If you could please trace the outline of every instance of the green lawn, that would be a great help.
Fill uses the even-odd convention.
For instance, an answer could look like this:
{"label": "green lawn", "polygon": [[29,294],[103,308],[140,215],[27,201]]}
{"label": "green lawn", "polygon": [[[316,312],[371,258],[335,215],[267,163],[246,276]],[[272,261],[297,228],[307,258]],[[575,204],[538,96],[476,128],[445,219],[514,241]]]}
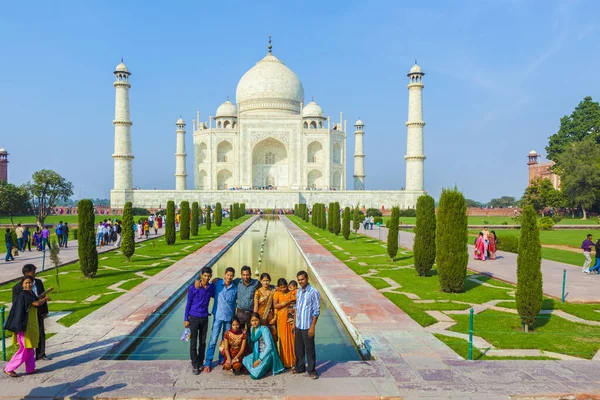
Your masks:
{"label": "green lawn", "polygon": [[[429,326],[437,321],[425,311],[467,310],[472,305],[484,303],[491,300],[504,300],[498,305],[507,308],[515,308],[514,297],[516,286],[479,275],[475,276],[478,281],[466,280],[464,293],[445,293],[440,290],[435,266],[428,276],[420,278],[412,267],[413,259],[412,252],[401,249],[394,261],[390,261],[383,242],[361,235],[355,241],[353,234],[347,242],[342,235],[336,236],[328,231],[316,228],[292,215],[291,220],[304,230],[359,275],[377,271],[364,279],[376,289],[390,288],[390,284],[382,278],[390,279],[401,287],[383,294],[422,326]],[[538,349],[566,354],[589,359],[600,349],[600,328],[571,322],[556,316],[541,314],[533,332],[525,333],[521,331],[519,316],[511,313],[488,310],[475,316],[475,335],[482,337],[499,349]],[[552,299],[544,298],[543,309],[552,309],[561,310],[587,320],[600,321],[600,304],[564,304]],[[442,341],[466,358],[467,341],[445,337]],[[448,314],[458,322],[451,330],[463,333],[468,333],[468,315]],[[406,292],[414,294],[423,300],[435,300],[430,303],[419,303],[398,292]],[[474,358],[493,359],[477,352]],[[531,357],[528,359],[549,359],[546,357]],[[498,359],[512,359],[513,357],[498,357]],[[494,286],[483,286],[480,281]],[[581,254],[571,253],[575,256],[581,258]]]}
{"label": "green lawn", "polygon": [[[46,224],[53,225],[57,224],[61,221],[76,225],[78,221],[78,214],[72,214],[68,215],[52,215],[47,217],[44,222]],[[26,224],[36,224],[36,220],[35,216],[17,216],[12,218],[15,225],[19,223]],[[95,221],[98,222],[102,221],[105,219],[121,219],[123,215],[111,215],[95,214]],[[0,216],[0,224],[10,224],[11,222],[9,217],[5,216]],[[135,219],[142,216],[137,216],[133,218]]]}
{"label": "green lawn", "polygon": [[[599,227],[589,228],[591,229],[581,230],[580,229],[574,230],[562,230],[540,231],[540,240],[542,244],[570,246],[579,249],[582,243],[586,238],[588,233],[594,235],[594,242],[600,235]],[[520,230],[512,229],[508,229],[506,230],[496,230],[496,234],[501,238],[507,236],[520,237]],[[475,235],[480,232],[476,230],[470,230],[469,233]]]}
{"label": "green lawn", "polygon": [[[511,217],[491,216],[468,216],[468,225],[519,225]],[[594,229],[600,229],[600,225],[598,223],[598,219],[594,217],[586,220],[570,218],[563,218],[557,225],[586,225],[595,226]],[[416,217],[400,217],[400,221],[405,224],[414,224],[416,220]],[[389,216],[383,217],[385,223],[386,220],[390,218]]]}
{"label": "green lawn", "polygon": [[[130,262],[126,262],[125,258],[118,250],[99,254],[99,269],[97,275],[92,279],[85,278],[81,273],[79,263],[75,263],[58,268],[59,275],[60,290],[56,281],[56,270],[47,271],[37,275],[45,280],[45,288],[55,287],[49,307],[51,311],[68,311],[73,312],[58,321],[67,327],[72,325],[82,318],[123,294],[107,288],[121,281],[119,288],[126,290],[133,288],[146,279],[135,274],[142,273],[147,276],[153,276],[221,235],[225,232],[245,221],[248,217],[244,217],[232,222],[224,218],[221,228],[213,224],[210,232],[204,228],[199,231],[199,235],[185,241],[180,241],[178,232],[176,244],[167,247],[164,236],[150,240],[136,245],[136,251]],[[15,282],[0,285],[0,306],[11,302],[11,289]],[[95,295],[101,295],[98,299],[90,301],[85,300]],[[59,303],[54,301],[74,301],[74,303]]]}

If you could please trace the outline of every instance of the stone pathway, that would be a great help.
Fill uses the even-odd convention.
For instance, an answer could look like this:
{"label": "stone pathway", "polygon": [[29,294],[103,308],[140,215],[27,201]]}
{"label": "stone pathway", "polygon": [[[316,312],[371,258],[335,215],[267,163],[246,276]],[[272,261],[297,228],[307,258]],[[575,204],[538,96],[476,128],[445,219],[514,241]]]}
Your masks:
{"label": "stone pathway", "polygon": [[[19,254],[14,261],[6,263],[2,260],[0,267],[0,284],[12,281],[22,276],[22,267],[26,264],[31,263],[37,266],[39,272],[41,273],[43,253],[34,249],[31,252],[27,251]],[[67,264],[74,262],[78,260],[78,240],[70,240],[68,248],[61,248],[59,255],[62,262],[61,266]],[[46,256],[44,266],[44,270],[49,270],[55,268],[50,260],[48,251],[46,251]],[[111,245],[96,248],[100,254],[118,249]],[[153,239],[164,235],[164,228],[162,228],[157,235],[150,234],[149,239]],[[135,238],[136,243],[142,243],[148,239],[139,239]],[[108,257],[99,257],[99,260],[103,260]]]}
{"label": "stone pathway", "polygon": [[[600,277],[596,275],[588,275],[581,272],[581,267],[549,260],[542,260],[543,288],[544,294],[557,299],[561,299],[562,293],[563,271],[567,274],[566,280],[565,301],[576,303],[595,303],[600,302],[600,292],[597,288],[600,284]],[[469,257],[468,269],[494,278],[503,281],[516,284],[516,266],[517,254],[508,252],[498,251],[496,260],[490,261],[477,261]],[[387,240],[387,228],[381,227],[366,231],[361,227],[358,233],[375,238],[381,237],[382,242]],[[411,250],[414,242],[414,233],[399,231],[399,246]],[[473,246],[468,244],[469,255],[473,255]],[[583,254],[581,257],[583,265]]]}

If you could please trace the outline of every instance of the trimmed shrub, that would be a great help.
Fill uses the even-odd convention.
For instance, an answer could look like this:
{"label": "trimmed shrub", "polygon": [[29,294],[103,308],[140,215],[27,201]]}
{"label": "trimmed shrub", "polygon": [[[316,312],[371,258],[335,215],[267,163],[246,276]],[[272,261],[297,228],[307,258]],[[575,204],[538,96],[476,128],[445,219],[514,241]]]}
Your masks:
{"label": "trimmed shrub", "polygon": [[400,213],[400,217],[416,217],[417,215],[417,213],[415,209],[408,209],[404,210],[401,210]]}
{"label": "trimmed shrub", "polygon": [[135,252],[135,233],[133,227],[134,223],[133,216],[132,202],[127,202],[124,207],[123,214],[122,230],[121,234],[122,236],[121,249],[128,262],[130,261],[131,257]]}
{"label": "trimmed shrub", "polygon": [[240,217],[242,217],[246,215],[246,208],[245,203],[241,203],[240,206]]}
{"label": "trimmed shrub", "polygon": [[146,209],[137,207],[132,210],[134,216],[149,216],[151,213]]}
{"label": "trimmed shrub", "polygon": [[383,218],[381,217],[374,217],[374,224],[377,225],[377,224],[382,225],[383,223]]}
{"label": "trimmed shrub", "polygon": [[172,245],[175,243],[176,239],[175,213],[175,202],[171,200],[167,202],[166,220],[165,227],[165,238],[167,245]]}
{"label": "trimmed shrub", "polygon": [[358,204],[357,205],[353,211],[353,218],[352,216],[353,225],[352,227],[356,234],[360,227],[362,220],[363,220]]}
{"label": "trimmed shrub", "polygon": [[222,207],[220,202],[217,202],[216,204],[214,213],[215,225],[219,227],[220,226],[222,225]]}
{"label": "trimmed shrub", "polygon": [[190,209],[188,201],[182,201],[180,205],[180,240],[189,240],[190,236]]}
{"label": "trimmed shrub", "polygon": [[327,214],[327,228],[332,234],[334,231],[334,217],[333,219],[334,213],[334,203],[330,202],[328,207]]}
{"label": "trimmed shrub", "polygon": [[399,231],[398,227],[399,223],[399,216],[400,210],[397,206],[392,208],[392,212],[390,220],[391,227],[388,229],[387,244],[387,252],[392,262],[397,254],[398,250],[398,235]]}
{"label": "trimmed shrub", "polygon": [[466,206],[464,195],[455,188],[453,189],[443,189],[440,199],[437,218],[436,241],[436,259],[440,285],[443,292],[447,292],[456,293],[464,291],[464,285],[466,276],[468,260],[469,256],[467,246],[468,236]]}
{"label": "trimmed shrub", "polygon": [[555,223],[553,219],[553,218],[546,216],[547,217],[543,217],[540,219],[538,224],[540,229],[545,230],[552,230],[553,227]]}
{"label": "trimmed shrub", "polygon": [[416,209],[417,214],[415,227],[414,231],[415,235],[413,248],[415,269],[420,276],[426,275],[433,265],[435,261],[436,251],[435,242],[436,228],[435,201],[430,195],[423,195],[418,198]]}
{"label": "trimmed shrub", "polygon": [[71,230],[73,232],[73,236],[74,240],[78,240],[78,230],[79,229],[75,228]]}
{"label": "trimmed shrub", "polygon": [[351,214],[350,207],[346,206],[344,209],[342,223],[342,234],[344,238],[344,239],[348,240],[350,235],[351,229],[350,230]]}
{"label": "trimmed shrub", "polygon": [[341,230],[340,209],[340,207],[339,202],[335,202],[334,205],[334,212],[333,216],[334,224],[334,233],[336,236],[340,234]]}
{"label": "trimmed shrub", "polygon": [[93,204],[91,200],[84,199],[78,202],[78,227],[79,231],[78,238],[78,253],[81,271],[85,277],[91,278],[96,275],[98,268],[98,255],[96,245],[95,218]]}
{"label": "trimmed shrub", "polygon": [[497,236],[497,241],[496,246],[498,251],[499,250],[514,253],[518,253],[519,242],[519,238],[514,236]]}
{"label": "trimmed shrub", "polygon": [[230,204],[229,211],[229,220],[232,221],[234,220],[233,209],[233,204]]}
{"label": "trimmed shrub", "polygon": [[557,214],[555,214],[551,217],[555,224],[558,224],[563,218],[563,217]]}
{"label": "trimmed shrub", "polygon": [[211,205],[207,205],[206,208],[206,228],[207,230],[211,230],[212,221],[211,220]]}
{"label": "trimmed shrub", "polygon": [[240,212],[239,203],[234,203],[234,219],[236,219],[240,218]]}
{"label": "trimmed shrub", "polygon": [[379,209],[375,208],[368,208],[366,214],[369,217],[373,216],[374,217],[382,217],[382,213]]}
{"label": "trimmed shrub", "polygon": [[191,235],[196,236],[198,235],[199,223],[200,222],[199,218],[199,206],[198,202],[194,202],[192,203],[191,214],[190,231]]}
{"label": "trimmed shrub", "polygon": [[326,209],[325,204],[321,204],[321,214],[322,212],[321,219],[321,228],[322,230],[326,230],[327,228],[327,224],[328,218],[326,214]]}
{"label": "trimmed shrub", "polygon": [[526,206],[522,213],[519,247],[517,259],[517,277],[516,306],[522,322],[524,330],[528,332],[530,327],[533,326],[541,309],[543,296],[542,289],[541,256],[541,247],[537,222],[537,214],[532,206]]}

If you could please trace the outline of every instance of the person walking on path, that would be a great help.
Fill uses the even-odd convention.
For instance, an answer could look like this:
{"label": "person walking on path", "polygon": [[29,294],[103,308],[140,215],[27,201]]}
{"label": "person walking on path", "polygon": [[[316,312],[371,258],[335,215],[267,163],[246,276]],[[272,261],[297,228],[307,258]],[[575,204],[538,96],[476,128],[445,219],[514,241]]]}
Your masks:
{"label": "person walking on path", "polygon": [[42,251],[45,251],[46,245],[50,251],[50,240],[49,242],[50,235],[50,231],[47,226],[44,226],[41,233],[42,241]]}
{"label": "person walking on path", "polygon": [[97,227],[97,240],[96,238],[97,243],[97,247],[102,245],[103,243],[103,231],[104,227],[102,223],[103,222],[100,222]]}
{"label": "person walking on path", "polygon": [[595,251],[596,253],[595,258],[595,262],[594,266],[590,269],[590,272],[595,271],[595,272],[600,274],[600,238],[598,238],[596,243],[595,246]]}
{"label": "person walking on path", "polygon": [[31,251],[31,232],[30,232],[28,227],[26,226],[25,225],[24,229],[22,237],[23,237],[23,251],[25,251],[25,247],[27,247],[30,253]]}
{"label": "person walking on path", "polygon": [[23,235],[24,229],[21,225],[20,222],[15,230],[15,231],[17,239],[17,247],[19,252],[23,252],[24,246],[23,239]]}
{"label": "person walking on path", "polygon": [[38,346],[39,334],[37,323],[38,319],[38,308],[46,304],[48,298],[39,299],[33,292],[34,280],[30,277],[24,277],[20,283],[22,289],[13,303],[7,319],[4,326],[4,329],[14,332],[13,341],[18,343],[19,349],[5,366],[3,372],[10,377],[16,378],[18,375],[15,370],[25,363],[27,375],[36,373],[35,364],[34,348]]}
{"label": "person walking on path", "polygon": [[116,241],[114,245],[116,247],[120,247],[122,239],[122,230],[121,221],[116,221],[115,224],[115,230],[117,237]]}
{"label": "person walking on path", "polygon": [[318,379],[318,375],[316,371],[315,330],[318,318],[320,314],[320,293],[310,285],[308,281],[308,273],[300,270],[297,274],[297,278],[300,288],[297,293],[295,328],[295,346],[296,364],[292,371],[293,374],[304,373],[306,370],[305,357],[308,364],[308,373],[311,379]]}
{"label": "person walking on path", "polygon": [[[225,271],[224,279],[216,282],[213,308],[212,312],[214,320],[213,321],[210,340],[204,363],[204,372],[211,372],[211,366],[219,337],[222,341],[224,333],[230,329],[236,305],[237,293],[237,286],[232,283],[236,271],[231,267],[227,267]],[[219,364],[223,363],[224,357],[220,353],[219,358]]]}
{"label": "person walking on path", "polygon": [[69,229],[68,224],[66,221],[63,226],[62,233],[62,247],[68,248]]}
{"label": "person walking on path", "polygon": [[592,234],[588,234],[586,240],[583,241],[581,247],[583,249],[583,253],[585,260],[584,264],[583,265],[582,272],[585,273],[589,274],[590,273],[589,268],[591,264],[591,250],[594,245],[593,241],[592,240]]}
{"label": "person walking on path", "polygon": [[12,237],[11,230],[10,228],[6,228],[5,238],[5,242],[7,251],[7,253],[5,257],[5,262],[12,261],[14,261],[14,257],[12,254],[13,241]]}
{"label": "person walking on path", "polygon": [[190,357],[192,365],[192,373],[197,376],[200,372],[200,368],[203,364],[206,347],[206,337],[208,326],[208,308],[210,300],[215,294],[215,286],[209,282],[213,274],[211,267],[202,267],[200,275],[188,289],[187,299],[184,317],[184,327],[189,328],[191,332],[190,339]]}
{"label": "person walking on path", "polygon": [[[47,318],[49,312],[47,303],[38,306],[37,319],[37,323],[39,331],[39,336],[38,345],[36,346],[35,359],[51,360],[46,354],[46,339],[44,319]],[[39,298],[41,294],[45,292],[45,289],[42,280],[35,278],[36,274],[36,266],[32,264],[27,264],[22,267],[23,278],[31,278],[33,282],[32,290],[35,296]],[[12,300],[13,304],[16,302],[19,295],[23,290],[21,281],[12,287]]]}

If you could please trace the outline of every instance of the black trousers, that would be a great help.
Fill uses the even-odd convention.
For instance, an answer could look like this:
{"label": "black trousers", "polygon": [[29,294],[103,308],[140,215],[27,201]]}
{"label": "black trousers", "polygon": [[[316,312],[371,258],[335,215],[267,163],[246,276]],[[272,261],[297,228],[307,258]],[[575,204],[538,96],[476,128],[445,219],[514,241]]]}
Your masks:
{"label": "black trousers", "polygon": [[190,343],[190,357],[193,367],[199,368],[203,365],[206,347],[206,338],[208,326],[208,317],[198,318],[200,317],[189,316],[189,321],[190,325],[189,328],[191,332]]}
{"label": "black trousers", "polygon": [[37,349],[36,347],[35,356],[36,360],[38,360],[45,356],[46,356],[45,350],[46,344],[46,338],[44,322],[44,318],[38,312],[39,337],[39,343]]}
{"label": "black trousers", "polygon": [[302,330],[295,327],[295,342],[296,364],[295,368],[298,373],[306,372],[305,356],[308,364],[308,373],[316,373],[316,363],[315,340],[314,336],[309,338],[308,330]]}

